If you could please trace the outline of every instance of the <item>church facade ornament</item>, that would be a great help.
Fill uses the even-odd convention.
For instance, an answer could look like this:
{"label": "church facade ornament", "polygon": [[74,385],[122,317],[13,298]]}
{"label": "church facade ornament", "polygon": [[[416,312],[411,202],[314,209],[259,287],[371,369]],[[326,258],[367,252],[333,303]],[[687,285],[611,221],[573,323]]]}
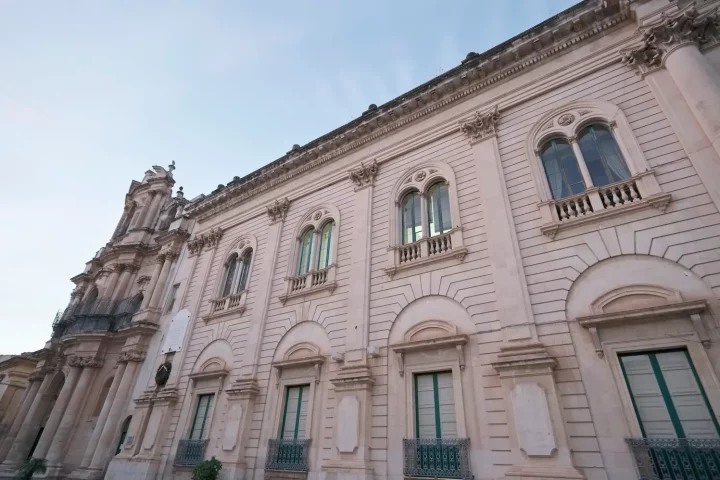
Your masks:
{"label": "church facade ornament", "polygon": [[361,163],[360,166],[349,171],[349,177],[355,186],[355,189],[358,190],[373,185],[379,169],[378,162],[374,160],[370,163]]}
{"label": "church facade ornament", "polygon": [[498,106],[496,105],[493,109],[485,112],[476,111],[472,120],[462,123],[460,127],[461,131],[468,137],[471,143],[478,142],[490,137],[496,135],[496,130],[499,119],[499,115]]}
{"label": "church facade ornament", "polygon": [[271,222],[282,221],[284,220],[288,212],[290,203],[286,196],[285,198],[276,201],[271,205],[267,207],[267,213],[270,218]]}

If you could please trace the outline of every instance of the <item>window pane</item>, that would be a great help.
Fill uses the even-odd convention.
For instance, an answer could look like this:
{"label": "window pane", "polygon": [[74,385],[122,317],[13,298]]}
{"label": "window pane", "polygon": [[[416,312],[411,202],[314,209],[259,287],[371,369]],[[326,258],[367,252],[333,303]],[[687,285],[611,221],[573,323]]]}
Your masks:
{"label": "window pane", "polygon": [[225,271],[224,284],[221,294],[223,297],[230,294],[235,273],[237,266],[237,256],[233,256],[226,265]]}
{"label": "window pane", "polygon": [[660,352],[655,354],[672,402],[685,434],[686,438],[718,438],[718,432],[713,421],[712,414],[709,410],[702,391],[698,384],[687,355],[686,351],[673,351],[671,352]]}
{"label": "window pane", "polygon": [[449,196],[447,184],[443,183],[436,183],[428,190],[428,220],[430,236],[434,236],[445,232],[451,230],[451,219],[449,205]]}
{"label": "window pane", "polygon": [[194,418],[190,434],[190,439],[194,439],[198,440],[203,438],[205,431],[208,426],[208,417],[212,404],[214,394],[208,394],[199,396]]}
{"label": "window pane", "polygon": [[246,287],[248,278],[249,271],[252,260],[252,250],[248,250],[243,257],[241,265],[241,269],[237,288],[236,293],[243,291]]}
{"label": "window pane", "polygon": [[330,260],[330,245],[332,233],[332,222],[327,222],[324,226],[321,233],[320,244],[320,248],[317,263],[317,268],[320,269],[326,268],[329,264]]}
{"label": "window pane", "polygon": [[602,186],[628,179],[630,175],[616,141],[607,127],[603,125],[591,125],[582,130],[579,135],[579,144],[588,170],[595,186]]}
{"label": "window pane", "polygon": [[180,284],[175,284],[172,288],[167,300],[165,309],[165,313],[172,311],[177,296],[177,292],[179,288]]}
{"label": "window pane", "polygon": [[405,244],[413,243],[421,238],[422,234],[421,211],[420,196],[418,192],[411,192],[404,197],[402,203],[402,243]]}
{"label": "window pane", "polygon": [[439,409],[439,413],[441,425],[441,438],[457,438],[457,429],[454,405],[454,401],[453,380],[451,372],[437,373]]}
{"label": "window pane", "polygon": [[434,382],[432,373],[425,375],[416,375],[417,427],[417,438],[436,438],[436,425],[434,393]]}
{"label": "window pane", "polygon": [[676,434],[666,405],[648,355],[630,355],[621,357],[622,363],[630,391],[636,406],[640,422],[647,438],[677,438]]}
{"label": "window pane", "polygon": [[546,175],[554,199],[559,199],[585,191],[585,186],[578,165],[577,160],[570,144],[565,139],[552,139],[544,144],[541,151],[541,156]]}
{"label": "window pane", "polygon": [[302,236],[300,253],[298,267],[298,274],[302,275],[306,273],[310,270],[310,265],[312,250],[312,245],[314,230],[309,228]]}

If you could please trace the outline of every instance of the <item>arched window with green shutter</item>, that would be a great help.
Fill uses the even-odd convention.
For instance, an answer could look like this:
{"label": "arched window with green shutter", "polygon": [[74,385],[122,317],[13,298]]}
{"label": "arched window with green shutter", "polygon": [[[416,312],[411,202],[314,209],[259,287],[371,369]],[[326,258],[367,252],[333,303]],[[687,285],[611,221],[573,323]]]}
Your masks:
{"label": "arched window with green shutter", "polygon": [[302,275],[310,271],[311,263],[314,230],[310,227],[302,235],[300,243],[300,250],[298,260],[298,275]]}
{"label": "arched window with green shutter", "polygon": [[401,203],[401,236],[402,244],[407,244],[414,243],[422,237],[422,226],[421,203],[421,198],[419,192],[413,191],[404,196]]}
{"label": "arched window with green shutter", "polygon": [[435,183],[428,189],[427,198],[427,208],[429,235],[434,236],[439,235],[448,231],[452,228],[452,223],[451,219],[449,195],[447,183],[443,181]]}
{"label": "arched window with green shutter", "polygon": [[330,265],[331,251],[331,245],[333,230],[333,222],[327,222],[321,230],[320,237],[320,242],[317,263],[317,268],[318,270],[326,268]]}

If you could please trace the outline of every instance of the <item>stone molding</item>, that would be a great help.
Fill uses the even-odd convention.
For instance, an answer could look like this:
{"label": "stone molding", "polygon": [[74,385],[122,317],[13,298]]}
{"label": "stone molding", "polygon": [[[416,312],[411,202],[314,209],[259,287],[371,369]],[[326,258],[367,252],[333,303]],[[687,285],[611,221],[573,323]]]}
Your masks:
{"label": "stone molding", "polygon": [[681,46],[688,44],[696,44],[700,46],[713,45],[718,42],[718,27],[720,23],[720,16],[716,9],[699,13],[692,4],[673,14],[662,13],[659,19],[639,29],[641,36],[640,45],[620,51],[622,64],[637,67],[643,75],[662,67],[668,55],[673,51]]}
{"label": "stone molding", "polygon": [[218,227],[210,230],[206,233],[200,234],[193,239],[188,241],[188,252],[189,256],[194,256],[200,254],[202,250],[205,246],[212,247],[216,247],[218,246],[223,234],[223,230]]}
{"label": "stone molding", "polygon": [[267,207],[267,213],[272,223],[279,221],[284,221],[290,206],[290,202],[287,197],[279,200],[275,200],[273,204]]}
{"label": "stone molding", "polygon": [[375,179],[379,169],[378,162],[374,160],[370,163],[361,163],[359,167],[349,170],[349,177],[355,186],[355,191],[374,185]]}
{"label": "stone molding", "polygon": [[255,378],[250,378],[246,379],[240,378],[235,380],[229,388],[224,391],[230,399],[253,399],[260,393],[260,389]]}
{"label": "stone molding", "polygon": [[122,352],[119,359],[118,358],[118,363],[137,362],[142,362],[145,358],[145,352],[138,350],[127,350]]}
{"label": "stone molding", "polygon": [[67,357],[66,364],[71,367],[86,368],[101,368],[103,365],[103,359],[97,359],[91,356],[81,356],[71,355]]}
{"label": "stone molding", "polygon": [[556,368],[557,364],[556,360],[548,354],[543,344],[538,342],[532,342],[515,345],[509,344],[502,346],[495,362],[490,365],[499,373],[501,378],[514,377],[531,376],[541,374],[550,374]]}
{"label": "stone molding", "polygon": [[476,111],[473,119],[469,121],[461,123],[460,129],[468,138],[471,144],[481,141],[496,135],[497,131],[497,126],[499,119],[499,115],[498,106],[496,105],[493,109],[484,112]]}
{"label": "stone molding", "polygon": [[243,178],[236,177],[233,181],[188,205],[185,213],[190,218],[203,219],[231,208],[251,197],[263,192],[394,131],[493,85],[564,52],[630,19],[630,11],[622,0],[608,0],[601,2],[584,2],[568,9],[527,31],[482,54],[471,52],[461,64],[410,92],[374,109],[370,109],[357,119],[301,147],[293,148],[288,154]]}

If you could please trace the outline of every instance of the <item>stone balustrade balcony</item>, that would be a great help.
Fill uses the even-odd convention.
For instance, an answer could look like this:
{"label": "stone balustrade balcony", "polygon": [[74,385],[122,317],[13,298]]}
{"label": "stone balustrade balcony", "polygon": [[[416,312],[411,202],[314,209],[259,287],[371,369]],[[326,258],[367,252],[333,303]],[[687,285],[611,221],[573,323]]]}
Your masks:
{"label": "stone balustrade balcony", "polygon": [[241,315],[245,312],[248,293],[246,289],[242,291],[221,297],[210,299],[210,312],[202,317],[205,321],[231,314]]}
{"label": "stone balustrade balcony", "polygon": [[653,207],[664,212],[671,200],[671,195],[661,193],[654,171],[650,170],[623,181],[599,187],[588,188],[584,192],[557,200],[550,200],[538,204],[543,218],[542,233],[552,238],[561,230],[570,227],[580,225],[636,210]]}
{"label": "stone balustrade balcony", "polygon": [[629,438],[625,440],[630,448],[635,459],[638,470],[640,480],[710,479],[720,478],[720,439],[651,438]]}
{"label": "stone balustrade balcony", "polygon": [[177,466],[195,466],[203,461],[208,440],[199,440],[183,439],[179,441],[174,463]]}
{"label": "stone balustrade balcony", "polygon": [[384,270],[392,277],[396,272],[435,261],[453,257],[460,258],[464,257],[468,251],[463,245],[461,231],[458,227],[447,232],[437,235],[429,237],[425,237],[415,242],[408,244],[393,246],[388,249],[390,266]]}
{"label": "stone balustrade balcony", "polygon": [[472,479],[472,474],[469,464],[469,438],[414,438],[410,439],[403,439],[404,461],[404,477],[422,477],[456,479]]}
{"label": "stone balustrade balcony", "polygon": [[284,304],[288,299],[316,292],[328,290],[332,292],[337,286],[335,279],[337,269],[335,264],[332,264],[323,269],[312,270],[304,274],[291,276],[285,279],[287,287],[286,293],[280,297],[281,302]]}

